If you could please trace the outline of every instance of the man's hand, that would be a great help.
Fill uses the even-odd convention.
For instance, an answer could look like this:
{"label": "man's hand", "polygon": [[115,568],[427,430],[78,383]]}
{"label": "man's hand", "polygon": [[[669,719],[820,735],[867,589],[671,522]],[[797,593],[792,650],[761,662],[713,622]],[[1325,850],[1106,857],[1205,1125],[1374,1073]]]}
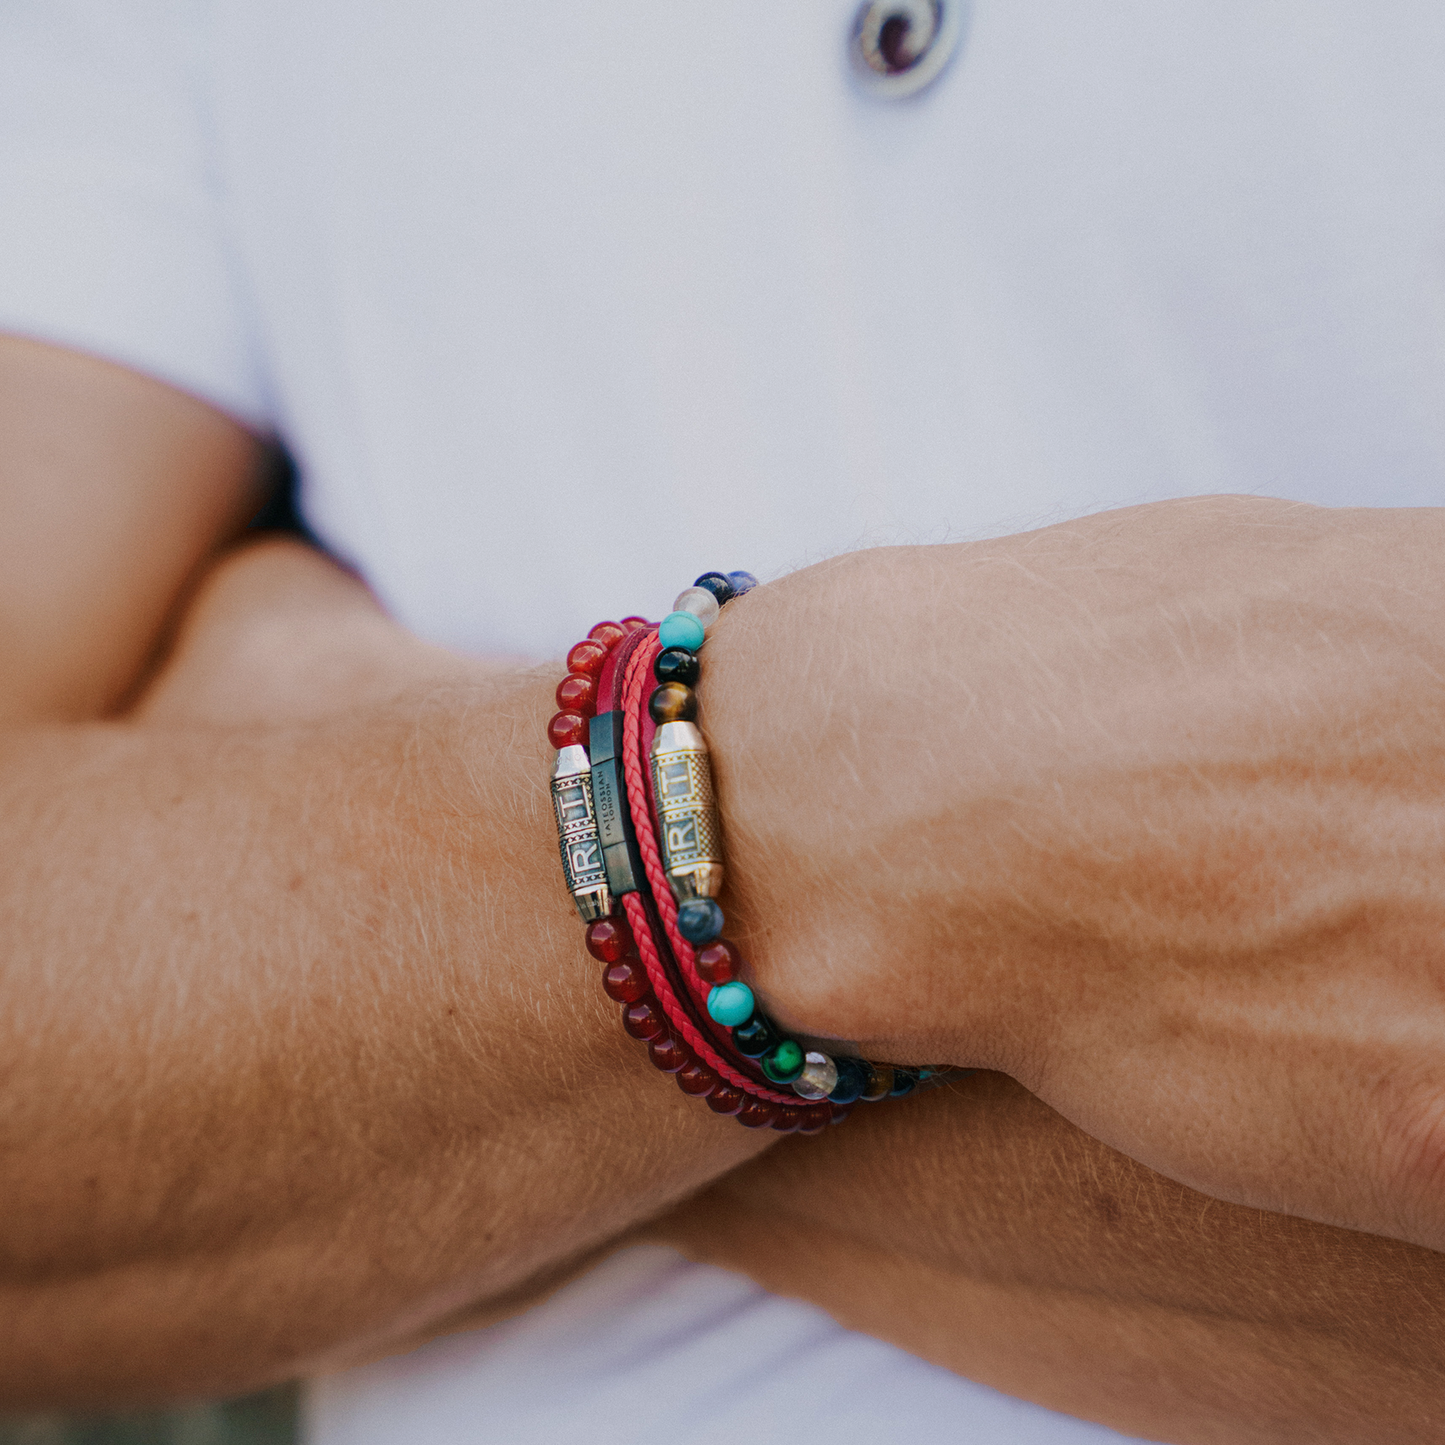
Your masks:
{"label": "man's hand", "polygon": [[816,1033],[858,1040],[870,1056],[976,1065],[1009,1073],[1089,1133],[1169,1176],[1213,1196],[1445,1249],[1445,511],[1337,511],[1246,499],[1203,499],[1103,515],[994,543],[864,552],[791,576],[728,607],[708,644],[703,723],[713,743],[737,922],[765,997],[783,1018]]}

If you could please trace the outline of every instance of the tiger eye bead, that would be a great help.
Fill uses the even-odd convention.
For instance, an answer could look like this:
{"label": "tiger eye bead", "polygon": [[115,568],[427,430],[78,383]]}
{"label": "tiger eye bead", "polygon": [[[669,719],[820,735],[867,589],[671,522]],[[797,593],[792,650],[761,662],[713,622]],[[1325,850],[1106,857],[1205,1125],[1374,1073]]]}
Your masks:
{"label": "tiger eye bead", "polygon": [[559,751],[569,746],[585,746],[588,739],[587,720],[579,713],[568,711],[560,711],[553,716],[548,724],[547,735],[552,746]]}
{"label": "tiger eye bead", "polygon": [[781,1041],[779,1036],[766,1018],[760,1014],[755,1014],[753,1018],[731,1030],[731,1037],[738,1052],[745,1057],[756,1059],[764,1055]]}
{"label": "tiger eye bead", "polygon": [[694,687],[700,678],[700,665],[698,657],[692,652],[681,648],[672,648],[661,651],[654,660],[653,667],[654,677],[659,684],[678,683],[688,687]]}
{"label": "tiger eye bead", "polygon": [[706,1097],[718,1086],[720,1081],[717,1074],[697,1060],[693,1060],[675,1074],[680,1090],[691,1097]]}
{"label": "tiger eye bead", "polygon": [[736,1115],[743,1106],[745,1096],[741,1090],[731,1085],[721,1084],[707,1096],[708,1107],[715,1112],[726,1117]]}
{"label": "tiger eye bead", "polygon": [[888,1096],[893,1086],[894,1072],[890,1065],[882,1064],[869,1064],[870,1078],[861,1096],[865,1102],[877,1102]]}
{"label": "tiger eye bead", "polygon": [[597,624],[589,631],[588,638],[600,643],[609,650],[614,647],[628,635],[627,630],[617,622],[605,621]]}
{"label": "tiger eye bead", "polygon": [[742,960],[736,948],[727,940],[720,939],[697,951],[695,955],[696,971],[700,979],[711,986],[717,986],[738,980],[741,974]]}
{"label": "tiger eye bead", "polygon": [[656,1003],[649,998],[633,1003],[623,1010],[623,1025],[627,1033],[637,1039],[647,1042],[667,1036],[667,1025],[665,1019]]}
{"label": "tiger eye bead", "polygon": [[684,1044],[669,1036],[665,1036],[649,1043],[649,1054],[654,1067],[665,1073],[675,1074],[693,1061],[693,1056]]}
{"label": "tiger eye bead", "polygon": [[609,654],[609,649],[600,642],[588,639],[576,644],[567,655],[567,667],[569,672],[583,674],[596,678],[601,672]]}
{"label": "tiger eye bead", "polygon": [[614,963],[626,957],[633,947],[633,939],[628,923],[622,917],[609,917],[589,923],[586,933],[586,947],[593,957],[605,963]]}
{"label": "tiger eye bead", "polygon": [[803,1110],[799,1108],[790,1106],[783,1106],[779,1108],[772,1124],[774,1130],[781,1133],[791,1133],[797,1131],[802,1122]]}
{"label": "tiger eye bead", "polygon": [[649,714],[659,727],[668,722],[688,721],[696,721],[698,706],[696,693],[688,686],[676,682],[669,682],[656,687],[649,700]]}
{"label": "tiger eye bead", "polygon": [[646,998],[650,990],[650,984],[644,968],[637,960],[624,960],[606,965],[603,976],[603,988],[608,997],[619,1003],[629,1004],[638,1002]]}
{"label": "tiger eye bead", "polygon": [[755,1129],[771,1126],[778,1112],[778,1106],[769,1101],[748,1095],[736,1116],[739,1123],[748,1128]]}

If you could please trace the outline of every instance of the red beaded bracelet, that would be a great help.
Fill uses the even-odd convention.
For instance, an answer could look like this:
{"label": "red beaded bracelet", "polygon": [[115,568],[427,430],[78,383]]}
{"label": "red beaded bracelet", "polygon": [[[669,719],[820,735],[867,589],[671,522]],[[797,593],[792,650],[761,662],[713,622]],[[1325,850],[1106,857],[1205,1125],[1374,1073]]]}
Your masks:
{"label": "red beaded bracelet", "polygon": [[[681,1090],[747,1126],[813,1134],[846,1117],[852,1101],[902,1095],[934,1070],[905,1070],[802,1050],[757,1013],[734,946],[717,937],[724,918],[713,897],[721,883],[722,862],[705,745],[695,727],[696,649],[722,603],[756,585],[749,575],[711,573],[681,595],[678,607],[660,627],[637,617],[599,624],[568,655],[569,674],[556,690],[560,710],[548,724],[548,738],[559,751],[551,782],[564,872],[579,911],[588,923],[587,948],[604,965],[603,988],[621,1006],[625,1031],[647,1044],[653,1066],[676,1077]],[[668,789],[665,841],[660,844],[659,788]],[[647,699],[651,676],[660,684]]]}

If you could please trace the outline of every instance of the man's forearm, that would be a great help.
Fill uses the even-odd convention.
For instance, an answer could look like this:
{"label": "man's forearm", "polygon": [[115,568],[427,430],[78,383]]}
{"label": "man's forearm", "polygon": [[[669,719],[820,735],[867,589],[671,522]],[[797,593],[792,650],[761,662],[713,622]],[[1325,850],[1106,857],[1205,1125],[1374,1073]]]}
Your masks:
{"label": "man's forearm", "polygon": [[0,1390],[11,1403],[232,1390],[284,1376],[328,1351],[374,1346],[583,1252],[760,1147],[762,1142],[668,1090],[622,1033],[593,976],[557,873],[545,789],[544,682],[487,679],[458,662],[449,680],[432,671],[413,694],[311,722],[228,728],[164,715],[143,723],[11,732],[0,750],[0,846],[10,861],[0,887],[6,1220],[0,1264]]}
{"label": "man's forearm", "polygon": [[747,1272],[769,1288],[819,1304],[844,1323],[1010,1393],[1147,1438],[1182,1445],[1416,1445],[1439,1439],[1445,1351],[1445,1257],[1430,1250],[1205,1199],[1092,1140],[1002,1076],[980,1074],[918,1098],[870,1111],[815,1141],[787,1141],[674,1210],[650,1232],[700,1259]]}

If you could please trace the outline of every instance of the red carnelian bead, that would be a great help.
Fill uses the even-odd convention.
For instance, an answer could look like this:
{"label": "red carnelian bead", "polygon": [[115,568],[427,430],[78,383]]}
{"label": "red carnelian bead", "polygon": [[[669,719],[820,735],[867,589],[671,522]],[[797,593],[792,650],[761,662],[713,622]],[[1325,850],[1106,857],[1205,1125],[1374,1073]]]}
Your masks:
{"label": "red carnelian bead", "polygon": [[803,1110],[789,1106],[784,1106],[779,1108],[772,1125],[773,1130],[783,1133],[795,1132],[802,1122]]}
{"label": "red carnelian bead", "polygon": [[708,1106],[715,1112],[724,1116],[734,1116],[740,1111],[746,1097],[741,1090],[731,1085],[721,1084],[707,1096]]}
{"label": "red carnelian bead", "polygon": [[559,707],[591,717],[595,714],[596,708],[598,685],[596,678],[580,674],[569,673],[557,687],[555,695]]}
{"label": "red carnelian bead", "polygon": [[802,1109],[803,1118],[798,1128],[798,1134],[812,1136],[820,1133],[828,1127],[832,1121],[831,1114],[831,1106],[825,1104]]}
{"label": "red carnelian bead", "polygon": [[714,1071],[698,1061],[693,1060],[676,1074],[679,1087],[684,1093],[694,1097],[703,1097],[709,1095],[720,1083],[719,1077]]}
{"label": "red carnelian bead", "polygon": [[588,638],[602,644],[610,650],[627,635],[627,631],[617,622],[605,621],[596,625],[589,631]]}
{"label": "red carnelian bead", "polygon": [[630,616],[622,619],[621,626],[629,633],[645,629],[653,625],[646,619],[639,616]]}
{"label": "red carnelian bead", "polygon": [[619,1003],[635,1003],[645,998],[649,990],[649,981],[641,964],[635,961],[624,960],[607,965],[603,977],[603,988],[608,997]]}
{"label": "red carnelian bead", "polygon": [[852,1105],[835,1105],[830,1106],[832,1124],[841,1124],[847,1119],[852,1111]]}
{"label": "red carnelian bead", "polygon": [[633,948],[633,939],[628,922],[623,917],[609,917],[589,923],[586,932],[586,947],[593,957],[602,962],[613,963],[625,958]]}
{"label": "red carnelian bead", "polygon": [[595,677],[599,675],[606,661],[610,649],[599,642],[589,639],[576,644],[567,655],[567,667],[570,672]]}
{"label": "red carnelian bead", "polygon": [[649,998],[633,1003],[623,1010],[623,1025],[629,1035],[643,1041],[651,1041],[665,1036],[667,1032],[666,1021],[654,1000]]}
{"label": "red carnelian bead", "polygon": [[552,717],[548,725],[547,734],[549,741],[553,747],[559,750],[568,746],[585,745],[588,735],[587,720],[578,713],[567,711],[560,711]]}
{"label": "red carnelian bead", "polygon": [[768,1101],[752,1096],[748,1096],[736,1115],[739,1123],[748,1128],[763,1128],[771,1125],[778,1112],[778,1106]]}
{"label": "red carnelian bead", "polygon": [[693,1062],[693,1056],[686,1046],[669,1036],[664,1036],[651,1042],[649,1046],[649,1055],[654,1066],[662,1072],[675,1074]]}
{"label": "red carnelian bead", "polygon": [[714,987],[740,979],[742,960],[735,947],[726,940],[719,939],[696,952],[696,971],[703,981]]}

